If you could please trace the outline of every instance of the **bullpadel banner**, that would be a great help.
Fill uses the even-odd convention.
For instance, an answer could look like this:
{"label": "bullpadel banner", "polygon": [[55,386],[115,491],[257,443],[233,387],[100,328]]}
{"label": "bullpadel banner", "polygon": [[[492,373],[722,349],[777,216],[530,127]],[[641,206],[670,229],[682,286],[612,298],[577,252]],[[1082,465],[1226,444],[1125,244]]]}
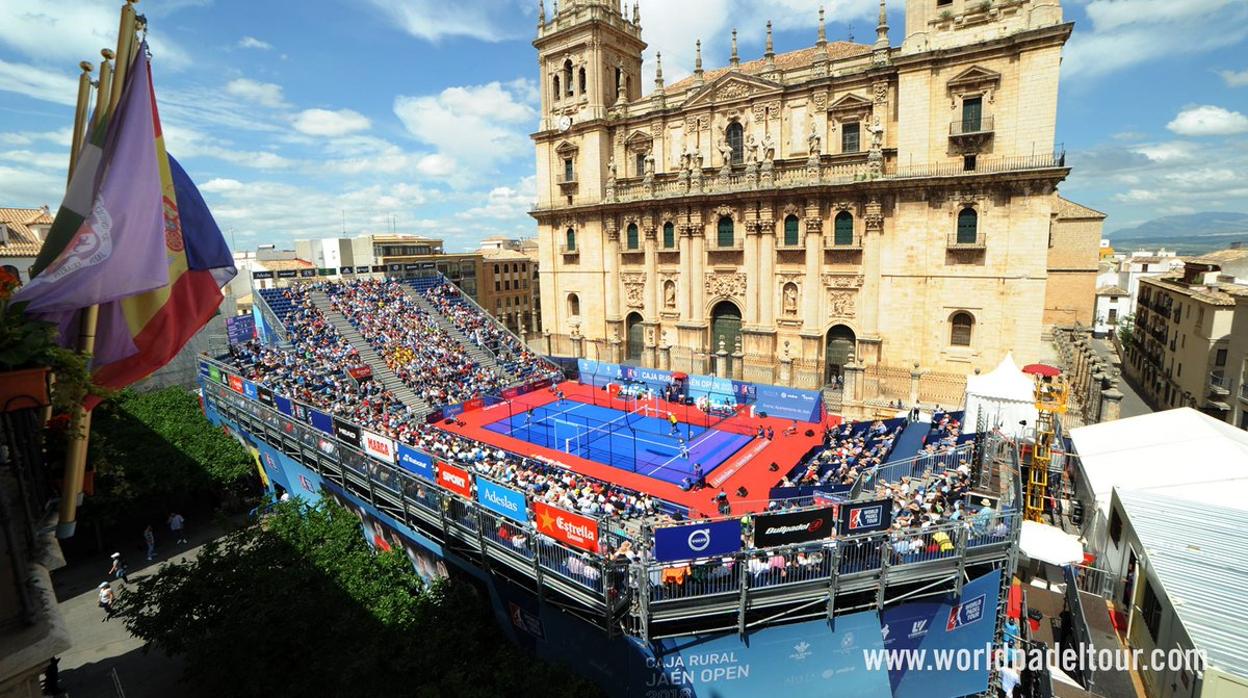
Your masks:
{"label": "bullpadel banner", "polygon": [[832,507],[781,513],[760,515],[756,517],[754,540],[755,547],[766,547],[786,545],[820,540],[830,538],[835,532],[835,514]]}

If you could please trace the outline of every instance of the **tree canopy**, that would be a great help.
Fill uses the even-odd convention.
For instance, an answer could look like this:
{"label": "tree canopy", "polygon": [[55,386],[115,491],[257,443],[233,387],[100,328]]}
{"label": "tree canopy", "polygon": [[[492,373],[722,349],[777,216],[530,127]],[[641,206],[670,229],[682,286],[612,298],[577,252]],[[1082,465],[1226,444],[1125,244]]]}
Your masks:
{"label": "tree canopy", "polygon": [[118,613],[132,633],[169,654],[184,657],[187,686],[192,694],[243,696],[302,695],[333,696],[380,695],[431,696],[597,696],[598,689],[564,671],[522,654],[505,640],[484,603],[467,582],[445,582],[426,587],[402,551],[376,552],[363,538],[356,517],[330,500],[312,507],[295,500],[276,506],[261,523],[249,525],[203,547],[194,561],[165,567],[119,596]]}

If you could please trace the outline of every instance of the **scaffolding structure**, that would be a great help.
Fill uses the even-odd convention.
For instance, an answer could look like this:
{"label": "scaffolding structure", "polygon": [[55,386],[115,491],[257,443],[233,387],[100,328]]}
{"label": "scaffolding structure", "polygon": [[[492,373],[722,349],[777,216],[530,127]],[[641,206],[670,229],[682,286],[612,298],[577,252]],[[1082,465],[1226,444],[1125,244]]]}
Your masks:
{"label": "scaffolding structure", "polygon": [[1035,403],[1038,413],[1032,457],[1027,480],[1024,508],[1025,519],[1033,521],[1042,521],[1045,509],[1045,501],[1048,496],[1050,471],[1053,465],[1053,447],[1056,440],[1055,416],[1067,412],[1068,387],[1062,376],[1036,376]]}

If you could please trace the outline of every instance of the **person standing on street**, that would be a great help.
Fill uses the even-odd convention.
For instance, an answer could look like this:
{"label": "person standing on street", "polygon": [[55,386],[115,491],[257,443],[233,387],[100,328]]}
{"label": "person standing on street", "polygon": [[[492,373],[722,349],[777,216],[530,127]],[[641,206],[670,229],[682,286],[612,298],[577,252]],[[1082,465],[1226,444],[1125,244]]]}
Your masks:
{"label": "person standing on street", "polygon": [[118,580],[119,579],[128,584],[127,567],[119,552],[115,552],[111,555],[112,565],[108,573]]}
{"label": "person standing on street", "polygon": [[146,558],[149,562],[155,559],[155,542],[153,528],[149,523],[144,530],[143,536],[147,551]]}
{"label": "person standing on street", "polygon": [[171,534],[177,544],[187,544],[187,540],[185,530],[185,520],[183,516],[178,513],[174,512],[169,514],[168,524]]}
{"label": "person standing on street", "polygon": [[98,588],[98,604],[106,613],[105,617],[101,619],[101,622],[109,621],[115,613],[113,606],[115,598],[109,582],[101,582]]}

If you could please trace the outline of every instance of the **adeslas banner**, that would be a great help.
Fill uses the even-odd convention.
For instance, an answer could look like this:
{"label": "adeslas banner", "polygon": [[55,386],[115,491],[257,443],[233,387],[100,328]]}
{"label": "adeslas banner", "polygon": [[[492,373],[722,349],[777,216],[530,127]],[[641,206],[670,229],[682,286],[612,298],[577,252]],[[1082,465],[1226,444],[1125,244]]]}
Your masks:
{"label": "adeslas banner", "polygon": [[483,478],[477,478],[477,500],[483,507],[519,523],[526,523],[528,519],[528,508],[526,499],[523,493],[500,485]]}

